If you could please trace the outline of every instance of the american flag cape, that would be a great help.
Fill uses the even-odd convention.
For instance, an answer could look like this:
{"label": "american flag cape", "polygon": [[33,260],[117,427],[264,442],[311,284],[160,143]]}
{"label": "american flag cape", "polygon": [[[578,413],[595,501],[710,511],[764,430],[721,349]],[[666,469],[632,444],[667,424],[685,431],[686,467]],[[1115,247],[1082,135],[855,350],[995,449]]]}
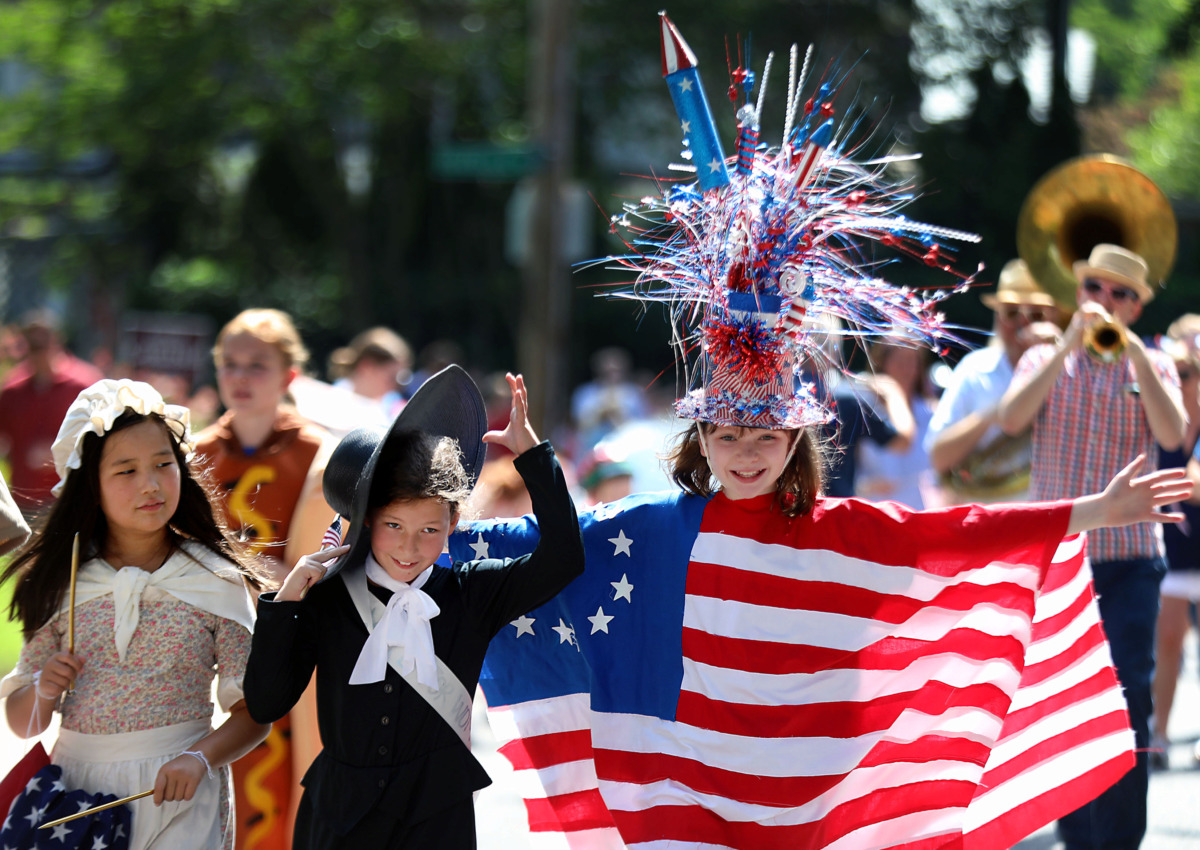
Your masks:
{"label": "american flag cape", "polygon": [[[823,499],[808,516],[789,519],[769,510],[769,498],[740,501],[645,493],[580,515],[588,562],[585,573],[550,603],[514,621],[492,642],[481,681],[502,752],[514,766],[537,847],[870,848],[1004,848],[1098,795],[1132,767],[1134,741],[1095,603],[1083,536],[1063,541],[1070,505],[963,506],[928,512],[855,500]],[[528,519],[469,524],[450,539],[454,558],[512,556],[532,549],[537,524]]]}

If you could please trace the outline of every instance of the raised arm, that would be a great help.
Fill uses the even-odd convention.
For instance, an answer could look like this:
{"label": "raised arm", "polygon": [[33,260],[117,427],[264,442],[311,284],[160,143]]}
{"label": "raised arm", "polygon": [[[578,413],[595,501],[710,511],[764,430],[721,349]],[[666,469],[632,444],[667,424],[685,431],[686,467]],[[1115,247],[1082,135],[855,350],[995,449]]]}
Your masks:
{"label": "raised arm", "polygon": [[1128,334],[1128,355],[1134,367],[1138,385],[1138,396],[1150,430],[1156,442],[1165,450],[1174,451],[1182,445],[1187,422],[1178,390],[1174,387],[1169,388],[1156,368],[1140,338],[1133,334]]}

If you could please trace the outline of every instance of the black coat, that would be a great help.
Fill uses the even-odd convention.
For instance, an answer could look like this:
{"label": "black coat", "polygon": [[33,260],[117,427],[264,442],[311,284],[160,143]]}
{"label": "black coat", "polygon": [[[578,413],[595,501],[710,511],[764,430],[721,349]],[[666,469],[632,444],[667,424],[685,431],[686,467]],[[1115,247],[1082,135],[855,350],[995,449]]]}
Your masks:
{"label": "black coat", "polygon": [[[304,778],[305,791],[296,828],[296,847],[345,847],[351,830],[358,846],[385,846],[406,828],[470,801],[471,794],[491,781],[452,728],[389,665],[384,681],[363,685],[347,684],[368,633],[342,580],[336,577],[312,587],[302,602],[276,602],[272,593],[259,597],[258,618],[244,681],[246,704],[251,717],[263,724],[284,716],[299,699],[316,667],[318,722],[324,748]],[[475,691],[489,640],[512,620],[549,600],[583,570],[583,551],[575,509],[550,445],[545,442],[518,457],[515,465],[525,481],[542,536],[535,552],[516,559],[485,559],[434,567],[423,589],[441,608],[430,624],[436,654],[453,671],[470,695]],[[384,603],[391,596],[387,590],[370,584],[372,590]]]}

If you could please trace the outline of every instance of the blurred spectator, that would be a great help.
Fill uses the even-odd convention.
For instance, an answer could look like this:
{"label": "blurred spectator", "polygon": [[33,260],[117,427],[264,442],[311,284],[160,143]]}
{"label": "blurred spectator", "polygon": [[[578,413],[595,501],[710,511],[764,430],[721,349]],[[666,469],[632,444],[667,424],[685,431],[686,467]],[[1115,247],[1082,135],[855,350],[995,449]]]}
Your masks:
{"label": "blurred spectator", "polygon": [[431,376],[452,364],[464,365],[465,355],[460,345],[452,339],[438,339],[430,343],[420,350],[417,361],[417,369],[414,374],[409,389],[410,395]]}
{"label": "blurred spectator", "polygon": [[0,477],[0,556],[19,548],[29,536],[30,530],[21,513],[14,502],[2,477]]}
{"label": "blurred spectator", "polygon": [[[903,391],[914,422],[914,436],[906,452],[890,451],[872,442],[863,442],[859,448],[859,464],[855,484],[855,494],[866,499],[895,501],[916,509],[935,506],[933,475],[923,441],[933,415],[936,399],[926,393],[926,374],[930,356],[929,351],[882,341],[871,346],[868,357],[873,372],[892,378]],[[925,498],[930,493],[929,504]]]}
{"label": "blurred spectator", "polygon": [[513,455],[510,453],[504,456],[486,459],[471,498],[471,507],[475,518],[482,519],[520,517],[533,512],[529,494],[520,475],[515,468]]}
{"label": "blurred spectator", "polygon": [[[217,485],[227,519],[281,582],[301,556],[319,551],[322,538],[335,515],[324,499],[322,485],[326,462],[336,442],[327,432],[300,416],[287,401],[289,387],[307,362],[308,353],[288,314],[276,309],[244,310],[221,329],[213,349],[219,393],[227,412],[196,437],[197,460],[208,464]],[[255,849],[282,850],[291,846],[291,827],[300,795],[299,782],[320,749],[313,690],[311,686],[291,713],[274,726],[267,740],[234,764],[238,848],[252,834]]]}
{"label": "blurred spectator", "polygon": [[[1153,687],[1154,713],[1150,758],[1153,767],[1168,768],[1168,729],[1183,652],[1184,643],[1190,628],[1190,610],[1200,599],[1200,505],[1184,504],[1171,508],[1183,511],[1186,517],[1184,523],[1163,525],[1163,534],[1168,570],[1160,588],[1160,609],[1156,633],[1156,662]],[[1179,378],[1183,404],[1188,423],[1183,445],[1175,451],[1160,449],[1160,465],[1164,468],[1185,466],[1197,446],[1200,430],[1200,314],[1185,314],[1171,324],[1161,344],[1161,349],[1173,358]]]}
{"label": "blurred spectator", "polygon": [[592,380],[577,387],[572,394],[571,414],[580,442],[580,451],[588,451],[618,426],[631,420],[644,418],[647,413],[642,388],[630,379],[631,359],[626,350],[616,347],[606,347],[594,352],[591,359]]}
{"label": "blurred spectator", "polygon": [[331,376],[335,376],[334,386],[350,389],[357,394],[375,401],[382,407],[385,419],[390,422],[400,410],[407,396],[405,390],[412,380],[412,352],[408,344],[402,337],[386,327],[374,327],[356,335],[349,345],[335,350],[329,357]]}
{"label": "blurred spectator", "polygon": [[103,377],[99,370],[69,353],[61,346],[59,321],[51,311],[39,310],[27,315],[20,325],[27,353],[26,358],[10,371],[0,392],[0,453],[6,456],[9,463],[12,495],[23,513],[29,516],[51,500],[51,489],[57,481],[50,447],[69,406],[80,392]]}
{"label": "blurred spectator", "polygon": [[1012,380],[1014,368],[1025,351],[1036,343],[1057,341],[1061,335],[1056,322],[1059,314],[1053,298],[1039,287],[1023,260],[1011,260],[1002,268],[996,292],[982,294],[981,301],[994,312],[992,339],[988,346],[965,355],[954,370],[949,383],[938,404],[924,440],[932,468],[940,477],[941,494],[946,503],[1021,501],[1027,497],[1031,456],[1031,432],[1028,428],[1013,436],[1005,435],[997,423],[999,403]]}
{"label": "blurred spectator", "polygon": [[[493,372],[486,376],[479,385],[485,403],[487,423],[489,430],[503,430],[509,421],[512,399],[511,390],[503,372]],[[511,452],[505,447],[496,443],[488,443],[486,447],[488,459],[511,456]]]}
{"label": "blurred spectator", "polygon": [[602,445],[598,445],[580,464],[578,470],[579,481],[585,492],[584,505],[606,504],[632,494],[633,466],[623,459],[610,456]]}
{"label": "blurred spectator", "polygon": [[0,387],[4,383],[10,371],[27,356],[28,351],[23,334],[19,326],[14,324],[0,326]]}
{"label": "blurred spectator", "polygon": [[903,390],[894,379],[886,375],[847,375],[843,366],[841,319],[826,314],[815,320],[824,326],[820,360],[804,364],[802,379],[813,383],[817,395],[826,399],[834,414],[831,421],[820,426],[820,438],[831,448],[824,490],[826,496],[843,498],[854,496],[859,446],[869,440],[889,452],[906,453],[912,444],[915,425]]}
{"label": "blurred spectator", "polygon": [[665,472],[662,459],[666,456],[685,423],[674,416],[673,406],[675,399],[674,389],[669,383],[661,381],[647,381],[643,395],[648,411],[646,416],[630,420],[619,425],[594,446],[593,450],[614,458],[618,458],[632,470],[631,492],[635,493],[674,489],[674,483]]}

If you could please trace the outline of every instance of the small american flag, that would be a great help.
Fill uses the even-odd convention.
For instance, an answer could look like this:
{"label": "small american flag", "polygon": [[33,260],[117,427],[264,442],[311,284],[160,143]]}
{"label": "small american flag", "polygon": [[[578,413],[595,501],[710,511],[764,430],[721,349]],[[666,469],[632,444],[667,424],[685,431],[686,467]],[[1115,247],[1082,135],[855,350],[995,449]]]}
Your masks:
{"label": "small american flag", "polygon": [[114,794],[94,793],[77,789],[68,789],[62,780],[62,767],[49,764],[31,778],[23,791],[14,801],[0,829],[0,847],[43,848],[106,848],[110,850],[125,850],[130,846],[131,812],[128,803],[63,823],[46,830],[39,829],[40,825],[119,799]]}
{"label": "small american flag", "polygon": [[343,525],[341,516],[336,514],[334,520],[326,531],[321,542],[321,550],[335,548],[342,545],[343,537]]}
{"label": "small american flag", "polygon": [[[790,520],[744,502],[653,494],[633,497],[580,516],[587,557],[587,571],[552,602],[518,619],[493,640],[481,679],[502,753],[513,763],[538,847],[867,848],[1003,848],[1098,795],[1133,765],[1133,738],[1094,600],[1083,537],[1060,542],[1069,510],[1066,503],[914,512],[897,505],[826,498],[808,516]],[[536,527],[524,520],[473,524],[450,540],[454,557],[504,557],[532,550]]]}

